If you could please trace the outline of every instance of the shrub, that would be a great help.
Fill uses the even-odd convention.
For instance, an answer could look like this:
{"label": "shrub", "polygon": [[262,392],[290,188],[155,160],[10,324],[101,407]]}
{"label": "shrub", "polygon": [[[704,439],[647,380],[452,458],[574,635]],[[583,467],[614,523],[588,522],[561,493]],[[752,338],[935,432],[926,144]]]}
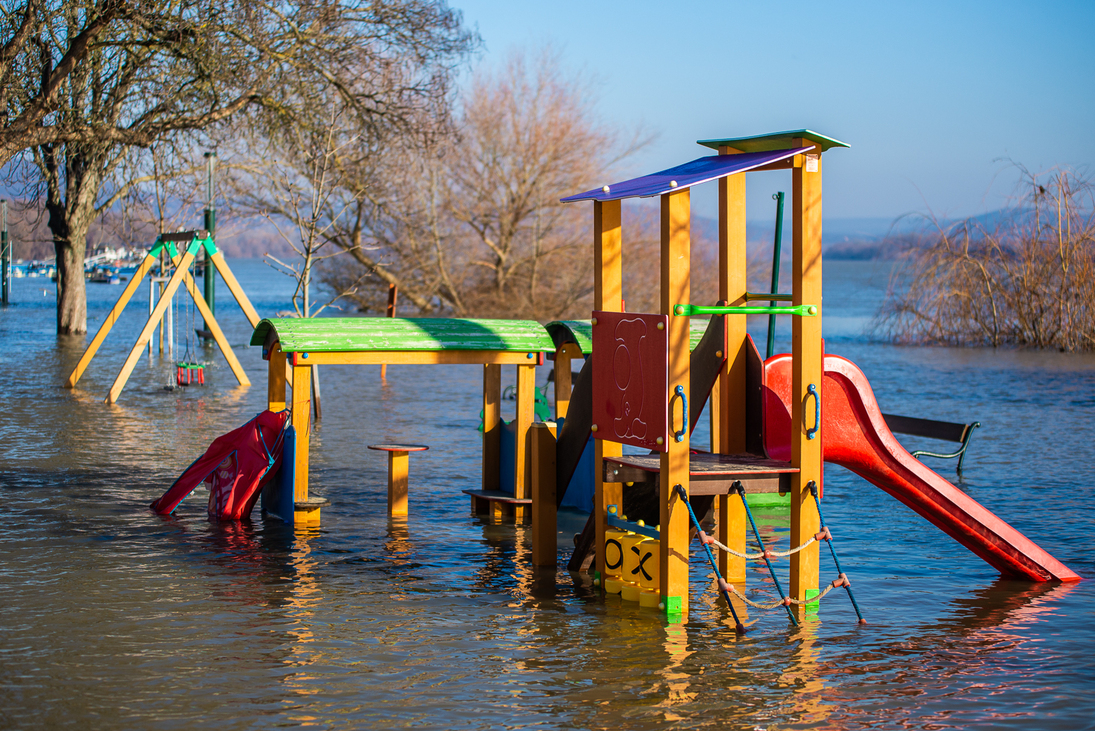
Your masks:
{"label": "shrub", "polygon": [[1090,183],[1065,169],[1039,176],[1024,171],[1023,195],[994,226],[971,218],[949,227],[936,224],[936,233],[909,249],[891,282],[890,290],[876,323],[876,329],[897,343],[922,344],[1013,346],[1078,351],[1095,350],[1095,224]]}

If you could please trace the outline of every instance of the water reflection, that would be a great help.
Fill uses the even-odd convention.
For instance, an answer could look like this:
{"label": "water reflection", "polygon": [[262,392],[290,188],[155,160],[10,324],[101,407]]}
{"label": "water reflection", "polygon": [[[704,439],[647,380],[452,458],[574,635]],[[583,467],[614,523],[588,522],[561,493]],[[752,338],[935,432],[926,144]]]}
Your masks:
{"label": "water reflection", "polygon": [[[392,367],[384,384],[373,369],[331,367],[324,371],[325,414],[313,440],[313,487],[332,501],[321,529],[298,533],[275,521],[224,525],[206,522],[203,495],[195,495],[170,519],[156,517],[147,507],[216,436],[242,424],[264,406],[265,389],[241,390],[224,366],[212,368],[205,390],[162,391],[168,361],[143,362],[116,409],[100,403],[141,323],[120,324],[76,392],[59,388],[85,346],[56,341],[49,308],[42,308],[44,326],[17,306],[0,314],[7,385],[0,398],[0,590],[6,619],[0,628],[0,725],[18,727],[187,728],[202,724],[227,729],[279,726],[485,728],[960,728],[1082,728],[1090,726],[1093,584],[1032,586],[996,580],[983,564],[849,474],[826,472],[827,515],[870,625],[859,627],[845,597],[834,591],[815,616],[795,630],[782,612],[736,606],[751,630],[738,636],[699,553],[693,555],[692,608],[687,624],[668,624],[658,612],[601,596],[586,577],[528,567],[528,527],[469,516],[463,489],[478,484],[481,367],[429,370],[430,388],[421,387],[426,368]],[[1091,482],[1084,438],[1095,429],[1090,365],[1018,355],[893,348],[843,341],[839,352],[864,363],[880,396],[938,418],[989,415],[966,466],[971,493],[1086,575],[1095,571],[1085,547],[1092,524],[1079,484]],[[437,445],[413,466],[411,516],[387,521],[384,466],[362,447],[388,438]],[[757,510],[766,543],[786,548],[786,512]],[[285,308],[262,287],[243,283],[262,313]],[[264,383],[266,366],[255,351],[239,352],[253,382]],[[233,344],[247,342],[247,323],[233,313],[223,323]],[[747,587],[773,597],[770,575],[753,569]],[[112,301],[88,306],[101,316]]]}

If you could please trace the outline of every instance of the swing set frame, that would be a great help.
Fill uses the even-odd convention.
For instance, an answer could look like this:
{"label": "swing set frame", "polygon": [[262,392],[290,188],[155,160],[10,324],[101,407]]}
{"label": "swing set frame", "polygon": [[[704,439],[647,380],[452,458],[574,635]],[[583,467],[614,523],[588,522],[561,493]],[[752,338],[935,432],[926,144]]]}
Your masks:
{"label": "swing set frame", "polygon": [[204,249],[207,263],[211,262],[216,268],[252,326],[256,327],[260,321],[257,313],[231,271],[209,232],[202,230],[161,234],[147,254],[66,381],[63,387],[74,388],[136,291],[157,262],[165,250],[174,266],[174,272],[129,354],[104,401],[109,404],[116,402],[133,370],[180,286],[184,284],[233,373],[241,386],[249,386],[250,382],[189,270],[198,253]]}

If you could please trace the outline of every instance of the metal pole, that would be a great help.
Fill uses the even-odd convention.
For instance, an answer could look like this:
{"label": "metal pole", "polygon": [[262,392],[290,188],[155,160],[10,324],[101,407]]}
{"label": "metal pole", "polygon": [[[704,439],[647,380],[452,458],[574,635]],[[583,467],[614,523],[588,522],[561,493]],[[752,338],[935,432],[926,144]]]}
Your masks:
{"label": "metal pole", "polygon": [[8,228],[7,201],[3,199],[2,204],[2,225],[0,225],[0,266],[2,282],[2,304],[7,307],[10,302],[10,293],[12,273],[12,263],[11,246]]}
{"label": "metal pole", "polygon": [[[397,285],[393,283],[389,284],[388,300],[386,314],[387,318],[394,318],[396,314],[397,291]],[[387,364],[382,364],[381,371],[382,380],[386,378],[386,372]]]}
{"label": "metal pole", "polygon": [[[783,219],[784,201],[784,192],[780,191],[772,196],[777,202],[777,207],[774,240],[773,260],[770,293],[778,294],[781,252]],[[776,316],[769,314],[767,340],[766,359],[771,358],[774,353]],[[775,307],[777,302],[771,301],[770,306]]]}
{"label": "metal pole", "polygon": [[[209,233],[210,237],[215,237],[216,218],[214,168],[217,153],[211,152],[204,153],[207,162],[206,205],[204,219],[204,227]],[[204,263],[204,296],[210,312],[215,315],[215,267],[206,252]],[[210,323],[204,322],[204,329],[210,332]]]}
{"label": "metal pole", "polygon": [[[156,283],[154,277],[149,277],[149,318],[151,319],[154,311],[155,301],[155,293]],[[149,361],[151,363],[153,352],[153,341],[154,337],[150,337],[148,344]]]}
{"label": "metal pole", "polygon": [[11,273],[11,254],[8,227],[7,212],[7,201],[3,199],[0,203],[2,210],[2,223],[0,223],[0,265],[2,284],[2,306],[9,306],[9,300]]}

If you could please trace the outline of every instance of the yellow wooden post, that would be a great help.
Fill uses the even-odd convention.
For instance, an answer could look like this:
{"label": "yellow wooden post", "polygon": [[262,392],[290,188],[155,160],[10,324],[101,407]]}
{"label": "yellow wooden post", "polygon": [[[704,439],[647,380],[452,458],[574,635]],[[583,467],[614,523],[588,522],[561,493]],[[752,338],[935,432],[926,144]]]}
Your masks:
{"label": "yellow wooden post", "polygon": [[573,358],[582,356],[580,349],[574,343],[564,343],[557,348],[555,353],[554,378],[555,420],[566,418],[569,407],[569,403],[572,391],[572,382],[571,363]]}
{"label": "yellow wooden post", "polygon": [[275,342],[269,354],[268,367],[268,410],[276,412],[284,410],[286,406],[286,390],[287,386],[286,373],[286,365],[287,359],[281,349],[280,342]]}
{"label": "yellow wooden post", "polygon": [[137,339],[113,384],[106,398],[106,403],[115,403],[138,360],[144,347],[150,339],[158,321],[162,318],[170,305],[172,298],[187,274],[187,269],[194,259],[194,255],[188,251],[183,256],[161,297]]}
{"label": "yellow wooden post", "polygon": [[[529,499],[531,472],[530,430],[534,419],[535,391],[535,365],[518,365],[517,370],[516,397],[517,405],[515,420],[514,497],[518,499]],[[515,516],[518,523],[522,522],[528,518],[528,508],[523,505],[515,505]]]}
{"label": "yellow wooden post", "polygon": [[674,488],[679,484],[687,492],[689,488],[689,416],[682,399],[673,395],[677,386],[681,386],[687,399],[690,393],[689,317],[673,315],[674,305],[690,303],[690,194],[688,189],[661,195],[661,312],[669,316],[668,338],[669,360],[669,391],[665,397],[671,400],[670,432],[683,430],[683,438],[678,442],[671,433],[666,453],[662,453],[660,463],[661,515],[660,566],[660,592],[665,610],[670,617],[685,617],[688,609],[688,580],[690,520],[687,507]]}
{"label": "yellow wooden post", "polygon": [[556,430],[553,425],[545,423],[537,423],[532,425],[532,504],[531,508],[532,536],[532,564],[539,567],[556,568],[558,551],[557,542],[556,463]]}
{"label": "yellow wooden post", "polygon": [[222,253],[218,251],[210,257],[213,263],[244,313],[252,327],[257,327],[260,322],[260,318],[228,266]]}
{"label": "yellow wooden post", "polygon": [[101,345],[148,272],[154,265],[157,258],[150,254],[146,254],[140,265],[125,288],[111,311],[107,316],[76,366],[64,384],[64,388],[74,388]]}
{"label": "yellow wooden post", "polygon": [[388,451],[388,516],[406,516],[408,512],[408,496],[409,454],[405,451]]}
{"label": "yellow wooden post", "polygon": [[[793,356],[791,406],[792,410],[792,465],[800,470],[792,477],[790,546],[800,545],[819,530],[819,516],[806,486],[811,480],[820,484],[823,471],[820,427],[814,439],[807,439],[807,429],[816,426],[814,397],[807,398],[809,385],[814,384],[820,401],[822,385],[822,254],[821,245],[822,223],[822,189],[820,148],[815,153],[796,157],[793,178],[793,305],[809,304],[818,306],[818,317],[793,317],[792,350]],[[790,566],[790,595],[799,600],[806,600],[817,593],[819,582],[819,547],[815,544],[793,555]],[[809,141],[796,139],[794,146],[809,146]]]}
{"label": "yellow wooden post", "polygon": [[[748,265],[746,219],[746,175],[738,174],[719,179],[719,298],[731,305],[745,305]],[[747,318],[743,316],[727,316],[727,360],[719,378],[720,443],[717,452],[724,454],[737,454],[746,452],[746,364]],[[746,514],[740,498],[735,495],[719,496],[719,514],[718,533],[720,541],[739,552],[744,552],[746,537]],[[719,570],[728,581],[744,581],[746,573],[745,560],[719,551]],[[719,150],[720,154],[737,154],[735,149],[723,146]]]}
{"label": "yellow wooden post", "polygon": [[[622,245],[621,202],[617,201],[594,201],[594,310],[622,312]],[[605,483],[603,479],[603,461],[605,457],[622,455],[622,444],[595,438],[595,502],[594,506],[596,534],[595,543],[596,554],[595,571],[598,579],[604,570],[605,562],[605,543],[607,508],[611,504],[622,505],[622,487],[620,483]]]}
{"label": "yellow wooden post", "polygon": [[[296,442],[294,499],[296,503],[307,503],[309,496],[309,455],[310,433],[310,365],[293,365],[293,386],[291,408],[291,423],[294,428]],[[318,521],[319,510],[299,510],[295,510],[294,522],[306,524]]]}
{"label": "yellow wooden post", "polygon": [[[482,490],[488,492],[499,491],[500,442],[501,433],[500,412],[501,388],[501,364],[486,364],[483,370],[483,415]],[[476,507],[473,497],[473,510]]]}

